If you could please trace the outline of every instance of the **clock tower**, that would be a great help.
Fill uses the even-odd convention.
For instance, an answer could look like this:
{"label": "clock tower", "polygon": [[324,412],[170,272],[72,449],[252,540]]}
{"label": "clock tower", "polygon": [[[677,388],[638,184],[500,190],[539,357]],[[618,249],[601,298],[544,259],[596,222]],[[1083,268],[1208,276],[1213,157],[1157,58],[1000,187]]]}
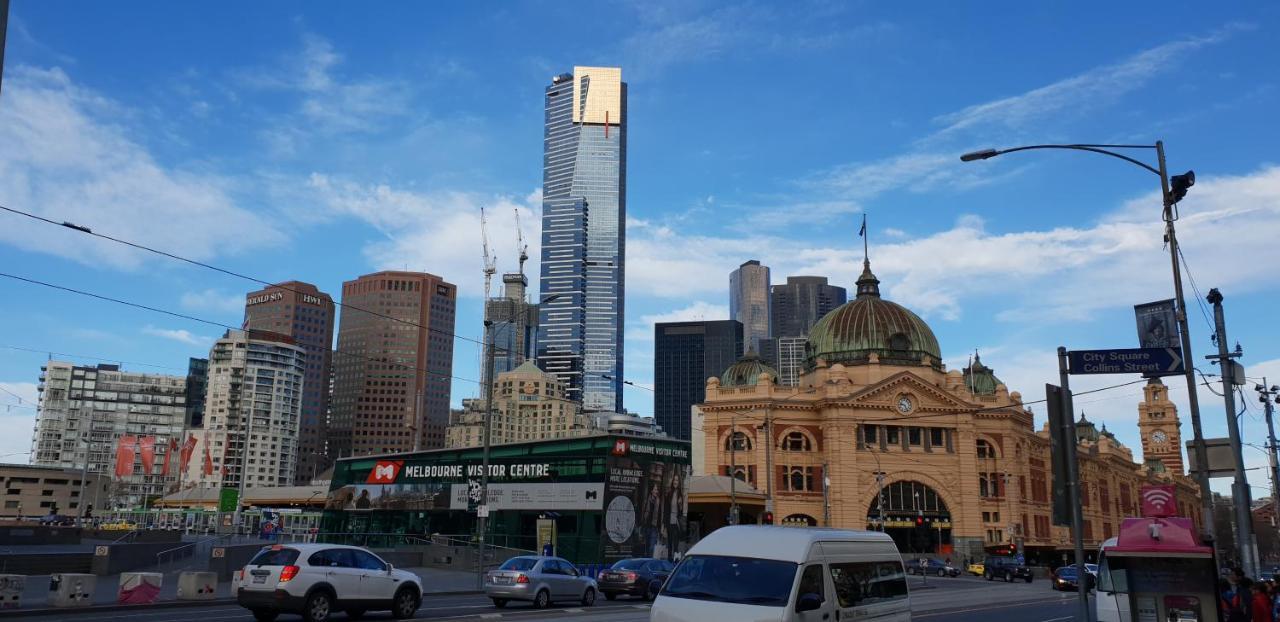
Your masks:
{"label": "clock tower", "polygon": [[1171,473],[1184,474],[1180,433],[1180,423],[1177,416],[1176,406],[1169,400],[1168,391],[1159,378],[1152,378],[1144,388],[1144,400],[1138,407],[1143,461],[1160,460]]}

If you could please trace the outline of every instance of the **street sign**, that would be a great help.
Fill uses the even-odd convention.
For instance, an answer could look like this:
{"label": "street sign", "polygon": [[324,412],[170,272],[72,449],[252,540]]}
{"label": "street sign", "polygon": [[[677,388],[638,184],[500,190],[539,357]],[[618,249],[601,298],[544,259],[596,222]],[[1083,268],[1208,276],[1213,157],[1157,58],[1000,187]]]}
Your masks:
{"label": "street sign", "polygon": [[489,507],[486,505],[476,505],[477,518],[487,518],[489,515]]}
{"label": "street sign", "polygon": [[1067,485],[1068,479],[1067,452],[1073,450],[1075,443],[1067,439],[1068,435],[1064,428],[1064,417],[1071,417],[1064,413],[1064,397],[1062,388],[1055,385],[1046,384],[1046,403],[1051,444],[1052,524],[1060,526],[1071,526],[1071,508]]}
{"label": "street sign", "polygon": [[1084,350],[1068,351],[1069,373],[1073,375],[1090,374],[1151,374],[1155,375],[1182,372],[1184,368],[1180,348],[1139,348],[1133,349]]}
{"label": "street sign", "polygon": [[[1208,477],[1213,478],[1234,477],[1234,455],[1228,438],[1211,438],[1204,440],[1208,465]],[[1195,476],[1199,469],[1194,441],[1186,441],[1189,475]]]}

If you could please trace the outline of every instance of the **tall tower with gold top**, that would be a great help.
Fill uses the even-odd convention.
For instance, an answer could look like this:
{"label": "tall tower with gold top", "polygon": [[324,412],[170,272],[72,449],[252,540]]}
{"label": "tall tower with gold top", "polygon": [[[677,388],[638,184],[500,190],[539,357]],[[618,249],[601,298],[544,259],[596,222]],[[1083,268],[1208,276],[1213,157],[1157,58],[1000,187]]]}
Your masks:
{"label": "tall tower with gold top", "polygon": [[1184,474],[1181,449],[1180,426],[1176,407],[1168,396],[1168,391],[1159,378],[1152,378],[1144,388],[1144,401],[1138,405],[1143,461],[1158,460],[1162,461],[1169,472]]}

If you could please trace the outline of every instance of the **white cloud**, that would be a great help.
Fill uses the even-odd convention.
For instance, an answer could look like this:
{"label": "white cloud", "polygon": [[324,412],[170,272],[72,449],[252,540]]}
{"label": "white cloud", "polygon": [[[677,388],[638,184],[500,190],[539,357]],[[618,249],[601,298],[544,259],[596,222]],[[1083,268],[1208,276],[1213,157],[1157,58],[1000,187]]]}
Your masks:
{"label": "white cloud", "polygon": [[728,306],[709,303],[702,301],[696,301],[688,306],[664,313],[647,315],[642,316],[643,323],[650,326],[657,323],[679,322],[686,321],[702,321],[725,320],[730,319]]}
{"label": "white cloud", "polygon": [[28,463],[32,436],[30,432],[34,429],[36,414],[35,406],[38,398],[37,385],[29,382],[0,382],[0,429],[5,430],[6,434],[0,435],[0,463]]}
{"label": "white cloud", "polygon": [[203,310],[227,313],[242,311],[245,303],[245,294],[227,293],[218,289],[205,289],[198,291],[192,291],[183,293],[180,299],[180,303],[183,308],[194,310]]}
{"label": "white cloud", "polygon": [[[100,95],[77,86],[62,70],[17,66],[5,76],[5,105],[0,107],[0,192],[9,206],[46,216],[56,221],[70,221],[116,237],[181,252],[188,257],[204,260],[282,241],[285,236],[266,220],[238,206],[232,196],[234,189],[228,181],[212,175],[163,166],[118,123],[131,113]],[[117,268],[136,269],[154,257],[117,244],[9,215],[0,228],[0,241],[31,251],[49,253],[89,264],[106,264]]]}
{"label": "white cloud", "polygon": [[212,343],[213,339],[210,337],[196,335],[185,329],[167,329],[150,326],[146,326],[140,331],[145,334],[185,343],[191,345],[196,345],[200,346]]}

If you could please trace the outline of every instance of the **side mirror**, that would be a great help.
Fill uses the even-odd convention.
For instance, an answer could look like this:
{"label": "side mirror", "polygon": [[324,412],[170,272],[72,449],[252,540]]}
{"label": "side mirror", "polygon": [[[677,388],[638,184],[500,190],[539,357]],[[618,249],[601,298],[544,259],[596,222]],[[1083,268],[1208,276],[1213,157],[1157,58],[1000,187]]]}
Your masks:
{"label": "side mirror", "polygon": [[389,575],[390,574],[394,571],[394,566],[390,563],[386,563],[386,571]]}
{"label": "side mirror", "polygon": [[803,612],[815,610],[820,608],[822,604],[821,598],[817,594],[811,593],[807,593],[800,596],[796,606],[796,612]]}

